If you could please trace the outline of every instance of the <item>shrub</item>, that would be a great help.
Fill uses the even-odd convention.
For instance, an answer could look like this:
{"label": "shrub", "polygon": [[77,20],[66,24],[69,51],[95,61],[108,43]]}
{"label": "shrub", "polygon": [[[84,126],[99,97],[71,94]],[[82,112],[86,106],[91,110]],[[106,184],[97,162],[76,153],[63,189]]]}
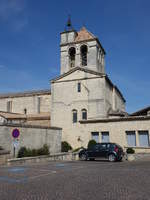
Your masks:
{"label": "shrub", "polygon": [[72,150],[72,148],[70,144],[68,142],[64,141],[62,142],[61,143],[61,152],[69,152],[67,151]]}
{"label": "shrub", "polygon": [[131,148],[127,148],[126,152],[129,154],[134,154],[135,152],[135,150],[134,149],[130,147]]}
{"label": "shrub", "polygon": [[37,154],[40,155],[48,155],[49,153],[49,149],[47,145],[45,144],[43,147],[37,150]]}
{"label": "shrub", "polygon": [[18,157],[17,155],[18,158],[25,157],[30,157],[34,156],[32,157],[36,156],[45,155],[49,155],[49,149],[47,145],[45,144],[42,148],[36,149],[32,149],[24,147],[21,147],[19,151],[18,152]]}
{"label": "shrub", "polygon": [[18,152],[18,157],[17,155],[18,158],[25,157],[25,156],[27,152],[27,151],[26,147],[21,147],[19,151]]}
{"label": "shrub", "polygon": [[32,155],[34,156],[38,156],[38,150],[36,149],[32,149]]}
{"label": "shrub", "polygon": [[90,140],[88,143],[88,147],[87,145],[88,149],[89,149],[93,147],[96,143],[96,141],[94,140]]}

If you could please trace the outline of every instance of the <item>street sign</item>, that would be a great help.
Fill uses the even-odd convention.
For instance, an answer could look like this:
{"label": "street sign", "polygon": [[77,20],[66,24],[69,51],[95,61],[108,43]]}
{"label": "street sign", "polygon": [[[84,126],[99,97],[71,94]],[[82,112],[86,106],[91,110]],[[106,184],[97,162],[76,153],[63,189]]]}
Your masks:
{"label": "street sign", "polygon": [[12,132],[13,139],[14,138],[18,138],[20,134],[20,133],[19,129],[14,129]]}
{"label": "street sign", "polygon": [[19,142],[20,141],[17,140],[13,141],[13,145],[16,150],[19,146]]}

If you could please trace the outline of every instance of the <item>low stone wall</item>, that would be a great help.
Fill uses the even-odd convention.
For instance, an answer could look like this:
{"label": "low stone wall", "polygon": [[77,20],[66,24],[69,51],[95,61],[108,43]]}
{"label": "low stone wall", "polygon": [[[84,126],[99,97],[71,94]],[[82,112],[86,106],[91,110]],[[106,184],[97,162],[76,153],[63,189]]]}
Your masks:
{"label": "low stone wall", "polygon": [[13,159],[8,159],[7,161],[7,165],[19,164],[32,163],[36,163],[48,161],[72,161],[79,160],[79,158],[78,153],[56,153],[58,154],[53,154],[48,156],[44,156],[30,157],[19,158]]}
{"label": "low stone wall", "polygon": [[126,156],[126,160],[129,161],[139,161],[137,160],[146,161],[150,161],[150,153],[137,153],[133,154],[127,154]]}
{"label": "low stone wall", "polygon": [[[150,154],[150,147],[132,147],[132,149],[134,149],[136,154],[145,153],[146,155],[146,153]],[[130,147],[124,147],[125,151]]]}
{"label": "low stone wall", "polygon": [[10,152],[9,151],[1,150],[0,151],[0,165],[6,164],[7,161],[10,157]]}
{"label": "low stone wall", "polygon": [[[41,148],[44,144],[47,144],[49,148],[50,153],[52,154],[57,153],[61,151],[61,134],[62,130],[61,128],[53,127],[33,126],[29,125],[11,124],[0,124],[0,146],[4,148],[3,149],[10,151],[10,154],[12,158],[14,155],[14,142],[17,141],[17,146],[15,149],[15,156],[16,158],[19,149],[24,146],[28,148],[35,149]],[[18,139],[14,139],[12,136],[12,131],[17,128],[20,132],[20,135]]]}

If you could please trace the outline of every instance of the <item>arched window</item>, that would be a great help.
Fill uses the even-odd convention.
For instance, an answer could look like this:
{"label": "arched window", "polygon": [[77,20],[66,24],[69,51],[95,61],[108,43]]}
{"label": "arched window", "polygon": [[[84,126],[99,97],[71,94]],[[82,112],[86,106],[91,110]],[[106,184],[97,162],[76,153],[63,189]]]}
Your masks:
{"label": "arched window", "polygon": [[73,123],[77,123],[77,110],[74,109],[72,112],[72,117]]}
{"label": "arched window", "polygon": [[75,67],[75,57],[76,51],[74,47],[71,47],[69,50],[69,64],[70,68]]}
{"label": "arched window", "polygon": [[87,110],[86,109],[82,109],[82,120],[87,120]]}
{"label": "arched window", "polygon": [[81,53],[81,65],[83,66],[87,66],[87,46],[86,45],[82,45],[80,49]]}

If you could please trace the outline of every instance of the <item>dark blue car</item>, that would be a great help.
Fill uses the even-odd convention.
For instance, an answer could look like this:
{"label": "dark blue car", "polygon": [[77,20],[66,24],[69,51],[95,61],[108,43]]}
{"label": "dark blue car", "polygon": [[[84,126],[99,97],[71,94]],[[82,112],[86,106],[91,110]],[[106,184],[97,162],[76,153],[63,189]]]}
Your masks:
{"label": "dark blue car", "polygon": [[94,160],[100,158],[105,158],[112,162],[119,161],[121,161],[123,157],[124,154],[123,149],[121,146],[115,143],[98,143],[96,144],[90,148],[81,150],[79,153],[79,156],[80,160]]}

